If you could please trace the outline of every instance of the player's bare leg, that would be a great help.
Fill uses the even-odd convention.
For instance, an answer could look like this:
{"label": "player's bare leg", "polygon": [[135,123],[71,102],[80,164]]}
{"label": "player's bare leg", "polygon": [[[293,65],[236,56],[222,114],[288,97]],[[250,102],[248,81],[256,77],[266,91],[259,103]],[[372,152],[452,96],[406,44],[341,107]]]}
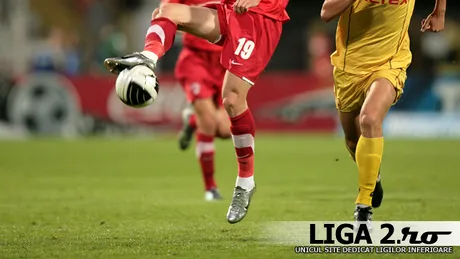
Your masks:
{"label": "player's bare leg", "polygon": [[[179,134],[179,146],[181,150],[187,150],[192,140],[197,127],[196,122],[196,116],[193,107],[188,107],[183,110],[182,114],[183,126]],[[215,137],[222,139],[226,139],[231,138],[230,125],[230,121],[227,113],[223,107],[217,109],[216,112],[217,128],[215,133]]]}
{"label": "player's bare leg", "polygon": [[203,7],[191,6],[180,4],[164,4],[152,13],[152,20],[146,36],[144,51],[121,57],[111,58],[106,59],[104,63],[107,69],[111,72],[117,74],[125,69],[129,69],[138,65],[144,65],[154,70],[157,62],[160,57],[172,47],[177,29],[183,31],[213,42],[218,40],[220,36],[220,29],[218,19],[217,11],[209,8]]}
{"label": "player's bare leg", "polygon": [[248,82],[227,71],[224,81],[223,91],[222,95],[225,108],[230,118],[231,124],[231,131],[238,162],[238,175],[231,203],[227,215],[227,219],[229,223],[236,223],[242,220],[246,215],[248,211],[252,197],[255,191],[254,172],[254,146],[255,126],[253,118],[246,101],[248,92],[251,86]]}
{"label": "player's bare leg", "polygon": [[217,119],[218,125],[217,123],[216,137],[217,137],[221,139],[227,139],[232,137],[230,129],[231,124],[229,118],[229,117],[224,107],[217,109],[216,116],[217,114]]}
{"label": "player's bare leg", "polygon": [[215,171],[214,160],[215,147],[214,146],[214,138],[226,139],[231,138],[229,118],[224,108],[216,108],[214,101],[210,98],[198,99],[194,101],[193,108],[186,108],[183,112],[184,126],[179,135],[179,144],[181,149],[184,149],[188,147],[194,134],[196,128],[198,128],[196,136],[197,142],[195,151],[200,164],[202,174],[205,185],[205,200],[210,201],[219,200],[223,199],[215,182],[214,175]]}
{"label": "player's bare leg", "polygon": [[[360,109],[352,112],[339,112],[339,116],[340,120],[345,136],[345,145],[352,159],[356,162],[356,149],[361,133],[359,118]],[[381,181],[380,172],[379,170],[379,174],[373,194],[372,199],[372,208],[377,208],[381,205],[383,198],[384,193]]]}
{"label": "player's bare leg", "polygon": [[356,162],[358,167],[359,177],[359,193],[356,202],[357,208],[355,212],[355,217],[356,221],[371,221],[372,197],[378,177],[383,153],[383,131],[382,127],[384,119],[396,98],[396,92],[395,88],[387,79],[379,78],[373,82],[368,91],[367,96],[361,109],[359,120],[361,136],[357,144],[356,153]]}
{"label": "player's bare leg", "polygon": [[359,123],[359,110],[349,112],[339,112],[339,117],[345,137],[345,145],[352,159],[355,161],[356,147],[361,134]]}
{"label": "player's bare leg", "polygon": [[214,140],[218,125],[217,114],[217,110],[213,101],[210,97],[203,99],[198,99],[194,101],[193,105],[195,112],[195,116],[197,124],[197,132],[196,155],[199,161],[205,185],[205,199],[208,201],[217,200],[221,200],[222,198],[217,188],[214,177],[214,155],[215,151]]}

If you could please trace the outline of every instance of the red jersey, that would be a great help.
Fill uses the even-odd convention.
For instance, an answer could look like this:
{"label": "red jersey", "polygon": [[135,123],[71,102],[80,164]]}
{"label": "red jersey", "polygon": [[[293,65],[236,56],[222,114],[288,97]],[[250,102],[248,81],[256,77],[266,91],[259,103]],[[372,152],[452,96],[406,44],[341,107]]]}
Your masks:
{"label": "red jersey", "polygon": [[[290,19],[285,9],[287,7],[289,0],[261,0],[258,6],[249,9],[249,11],[257,13],[281,22],[287,21]],[[221,0],[223,4],[232,5],[237,1],[235,0]]]}
{"label": "red jersey", "polygon": [[[222,50],[222,47],[209,42],[208,41],[195,36],[188,33],[184,33],[183,38],[183,45],[186,47],[193,49],[197,49],[201,50],[208,51],[218,52]],[[165,3],[178,3],[182,4],[200,6],[204,6],[210,4],[220,4],[219,0],[213,0],[215,1],[209,0],[163,0],[160,2]]]}

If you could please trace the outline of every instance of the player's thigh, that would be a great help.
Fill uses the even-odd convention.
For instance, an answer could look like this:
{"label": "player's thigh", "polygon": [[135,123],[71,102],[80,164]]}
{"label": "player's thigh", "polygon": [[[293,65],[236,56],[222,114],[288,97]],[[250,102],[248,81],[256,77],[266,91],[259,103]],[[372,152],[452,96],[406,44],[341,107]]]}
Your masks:
{"label": "player's thigh", "polygon": [[216,94],[211,84],[205,80],[193,77],[181,79],[181,83],[184,89],[188,102],[192,104],[194,109],[198,128],[199,131],[206,134],[213,135],[217,129],[216,108],[213,97]]}
{"label": "player's thigh", "polygon": [[216,93],[213,86],[212,75],[212,68],[208,61],[208,55],[206,51],[196,50],[184,47],[180,53],[175,66],[175,76],[180,82],[186,95],[188,101],[191,103],[198,99],[212,99]]}
{"label": "player's thigh", "polygon": [[195,78],[188,78],[180,80],[184,89],[186,96],[188,102],[194,106],[196,115],[199,116],[209,115],[210,114],[215,117],[216,111],[216,106],[214,102],[213,96],[216,94],[213,88],[209,83],[205,81],[201,81]]}
{"label": "player's thigh", "polygon": [[159,18],[164,17],[169,19],[178,25],[178,29],[182,31],[187,32],[199,37],[213,42],[217,40],[221,35],[219,23],[219,19],[217,10],[205,7],[196,6],[192,6],[181,4],[169,3],[171,4],[163,4],[152,14],[153,18]]}
{"label": "player's thigh", "polygon": [[361,110],[361,117],[360,115],[361,124],[382,124],[385,117],[391,107],[401,96],[406,76],[404,69],[393,69],[389,70],[384,70],[373,73],[369,81],[371,82],[370,86],[366,91],[366,97]]}
{"label": "player's thigh", "polygon": [[341,113],[352,113],[358,110],[359,111],[361,107],[364,102],[365,96],[366,86],[368,79],[368,75],[361,75],[351,74],[337,68],[334,68],[333,76],[334,82],[334,92],[337,110]]}
{"label": "player's thigh", "polygon": [[[390,69],[377,71],[373,73],[369,77],[369,86],[366,90],[366,99],[371,91],[377,91],[372,89],[373,87],[377,87],[384,88],[390,93],[395,93],[394,98],[391,104],[396,104],[402,95],[405,82],[407,78],[406,69],[401,68],[399,69]],[[390,91],[391,88],[395,91]],[[382,87],[378,86],[382,84]],[[382,91],[386,91],[383,88]]]}
{"label": "player's thigh", "polygon": [[384,118],[391,107],[396,97],[396,92],[394,87],[391,82],[384,78],[377,78],[371,85],[369,89],[360,113],[360,124],[362,129],[376,127],[380,127],[383,122]]}

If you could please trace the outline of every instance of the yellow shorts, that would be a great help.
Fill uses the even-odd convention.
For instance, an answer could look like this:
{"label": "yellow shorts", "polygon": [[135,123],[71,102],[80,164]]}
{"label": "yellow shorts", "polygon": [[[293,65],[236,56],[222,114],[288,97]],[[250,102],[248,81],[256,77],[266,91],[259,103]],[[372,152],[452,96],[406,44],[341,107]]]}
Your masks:
{"label": "yellow shorts", "polygon": [[345,72],[337,68],[334,68],[333,76],[334,78],[334,90],[336,101],[336,106],[339,111],[344,112],[351,112],[360,109],[364,102],[368,89],[374,81],[380,78],[384,78],[390,81],[396,90],[396,96],[394,104],[398,101],[402,94],[405,81],[407,76],[406,73],[406,69],[402,68],[396,69],[381,70],[365,74],[353,74]]}

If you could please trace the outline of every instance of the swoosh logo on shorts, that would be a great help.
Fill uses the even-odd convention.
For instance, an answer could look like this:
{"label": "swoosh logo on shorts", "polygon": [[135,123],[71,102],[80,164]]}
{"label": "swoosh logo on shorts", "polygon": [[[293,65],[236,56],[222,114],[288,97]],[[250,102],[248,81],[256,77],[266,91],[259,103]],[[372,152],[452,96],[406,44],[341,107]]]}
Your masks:
{"label": "swoosh logo on shorts", "polygon": [[239,66],[243,65],[243,64],[235,62],[234,60],[231,60],[231,64],[234,65],[239,65]]}

